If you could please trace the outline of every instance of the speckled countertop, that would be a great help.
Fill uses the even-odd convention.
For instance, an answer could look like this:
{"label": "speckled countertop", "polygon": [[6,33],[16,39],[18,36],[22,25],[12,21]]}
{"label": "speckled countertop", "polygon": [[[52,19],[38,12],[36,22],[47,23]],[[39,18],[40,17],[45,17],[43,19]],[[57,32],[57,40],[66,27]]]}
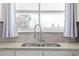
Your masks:
{"label": "speckled countertop", "polygon": [[0,49],[71,49],[75,50],[73,49],[79,50],[79,43],[58,43],[62,46],[60,47],[26,47],[20,46],[25,42],[0,42]]}

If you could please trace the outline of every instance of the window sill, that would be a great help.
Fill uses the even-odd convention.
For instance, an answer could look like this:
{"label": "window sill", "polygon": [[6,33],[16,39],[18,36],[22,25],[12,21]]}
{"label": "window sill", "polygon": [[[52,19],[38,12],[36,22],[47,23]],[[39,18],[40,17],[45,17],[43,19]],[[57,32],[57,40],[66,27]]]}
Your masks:
{"label": "window sill", "polygon": [[[41,32],[44,34],[63,34],[63,32]],[[24,34],[33,34],[35,32],[19,32],[19,34],[23,33]],[[39,33],[38,31],[37,33]]]}

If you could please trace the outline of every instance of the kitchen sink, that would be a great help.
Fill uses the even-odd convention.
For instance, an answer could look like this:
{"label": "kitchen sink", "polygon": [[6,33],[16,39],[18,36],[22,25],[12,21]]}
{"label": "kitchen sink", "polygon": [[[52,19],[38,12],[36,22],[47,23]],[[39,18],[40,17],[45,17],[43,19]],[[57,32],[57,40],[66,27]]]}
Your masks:
{"label": "kitchen sink", "polygon": [[44,45],[47,47],[60,47],[62,46],[58,43],[45,43]]}
{"label": "kitchen sink", "polygon": [[58,43],[24,43],[20,46],[27,47],[60,47],[62,46]]}
{"label": "kitchen sink", "polygon": [[25,47],[40,47],[40,44],[38,43],[23,43],[22,46]]}

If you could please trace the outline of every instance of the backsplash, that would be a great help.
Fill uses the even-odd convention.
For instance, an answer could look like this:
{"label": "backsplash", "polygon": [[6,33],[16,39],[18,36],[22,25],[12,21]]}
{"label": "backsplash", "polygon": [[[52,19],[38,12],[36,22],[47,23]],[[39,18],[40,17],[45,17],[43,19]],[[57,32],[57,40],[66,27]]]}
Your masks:
{"label": "backsplash", "polygon": [[[63,33],[43,33],[42,35],[43,39],[47,42],[79,42],[79,40],[77,39],[64,38],[63,35]],[[13,41],[22,42],[20,41],[25,42],[36,42],[38,40],[34,39],[34,34],[32,33],[19,33],[19,37],[15,38],[2,39],[1,40],[2,36],[2,34],[3,26],[1,22],[0,25],[0,41]]]}

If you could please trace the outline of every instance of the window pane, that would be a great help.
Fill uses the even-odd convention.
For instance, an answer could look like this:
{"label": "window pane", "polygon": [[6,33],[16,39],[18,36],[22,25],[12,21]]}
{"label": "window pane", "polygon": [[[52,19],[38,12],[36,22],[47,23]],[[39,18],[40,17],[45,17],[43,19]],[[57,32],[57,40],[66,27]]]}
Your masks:
{"label": "window pane", "polygon": [[41,13],[41,18],[40,19],[43,32],[63,32],[64,26],[64,13]]}
{"label": "window pane", "polygon": [[64,11],[65,10],[65,6],[64,8],[65,4],[63,3],[41,3],[40,6],[41,4],[40,9],[43,10],[60,10]]}
{"label": "window pane", "polygon": [[16,6],[16,10],[38,10],[38,4],[34,3],[17,3]]}
{"label": "window pane", "polygon": [[33,32],[34,31],[34,27],[37,23],[38,25],[38,14],[36,13],[17,13],[16,16],[16,18],[18,26],[18,31],[21,32]]}

